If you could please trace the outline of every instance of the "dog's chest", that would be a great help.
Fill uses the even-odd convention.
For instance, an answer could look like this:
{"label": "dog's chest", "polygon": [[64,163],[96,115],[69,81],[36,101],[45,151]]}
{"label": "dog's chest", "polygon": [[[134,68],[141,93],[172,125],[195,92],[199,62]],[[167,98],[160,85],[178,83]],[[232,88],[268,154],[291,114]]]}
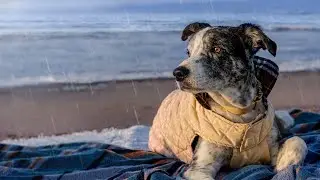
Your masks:
{"label": "dog's chest", "polygon": [[[178,158],[188,163],[192,160],[192,143],[195,137],[198,135],[207,141],[235,149],[241,154],[243,152],[247,152],[250,154],[244,154],[246,157],[255,154],[253,151],[246,151],[251,149],[261,143],[263,139],[267,134],[269,128],[271,129],[272,124],[268,121],[260,121],[253,125],[245,124],[233,123],[219,115],[202,107],[193,96],[181,91],[173,91],[163,102],[154,120],[150,135],[154,135],[159,136],[160,141],[164,144],[164,147],[168,147]],[[234,156],[239,159],[240,156]],[[263,160],[268,158],[259,158]],[[258,159],[253,157],[252,157],[252,159]]]}

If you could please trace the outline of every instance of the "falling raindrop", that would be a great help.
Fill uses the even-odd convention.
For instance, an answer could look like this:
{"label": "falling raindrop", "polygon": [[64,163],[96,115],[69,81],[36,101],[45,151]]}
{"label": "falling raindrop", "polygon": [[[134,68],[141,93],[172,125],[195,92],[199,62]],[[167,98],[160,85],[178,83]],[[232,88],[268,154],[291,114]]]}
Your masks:
{"label": "falling raindrop", "polygon": [[129,111],[129,109],[127,105],[126,107],[126,113],[130,112]]}
{"label": "falling raindrop", "polygon": [[94,93],[91,83],[89,83],[90,93],[91,91],[91,96],[95,94]]}
{"label": "falling raindrop", "polygon": [[47,66],[48,74],[51,75],[52,73],[51,74],[51,69],[48,61],[47,56],[45,56],[46,66]]}
{"label": "falling raindrop", "polygon": [[135,106],[133,106],[134,114],[138,125],[140,125],[140,123],[137,111],[136,110]]}
{"label": "falling raindrop", "polygon": [[84,167],[84,163],[83,162],[82,157],[79,153],[79,159],[82,166],[83,167]]}
{"label": "falling raindrop", "polygon": [[53,127],[55,135],[57,132],[56,125],[55,124],[55,120],[53,116],[51,114],[50,117]]}
{"label": "falling raindrop", "polygon": [[127,19],[127,24],[130,25],[130,23],[131,23],[129,14],[125,9],[126,21]]}
{"label": "falling raindrop", "polygon": [[135,96],[137,96],[137,92],[135,84],[133,80],[131,80],[133,89]]}
{"label": "falling raindrop", "polygon": [[212,11],[214,11],[214,8],[212,0],[210,0],[210,6]]}
{"label": "falling raindrop", "polygon": [[161,101],[161,97],[160,92],[158,87],[156,87],[157,92],[159,100]]}
{"label": "falling raindrop", "polygon": [[32,90],[33,89],[29,88],[29,93],[31,100],[34,100],[33,93],[32,94]]}
{"label": "falling raindrop", "polygon": [[76,102],[76,106],[78,113],[79,115],[80,113],[79,104],[77,103]]}
{"label": "falling raindrop", "polygon": [[156,89],[159,100],[161,103],[162,100],[159,88],[157,84],[155,85],[152,81],[152,84]]}
{"label": "falling raindrop", "polygon": [[[16,98],[15,97],[13,90],[13,87],[10,87],[10,90],[12,99]],[[13,75],[11,75],[12,78],[10,79],[15,79],[15,76]]]}
{"label": "falling raindrop", "polygon": [[299,92],[300,97],[302,105],[305,105],[305,99],[302,91],[300,85],[301,84],[297,79],[296,84],[297,88]]}

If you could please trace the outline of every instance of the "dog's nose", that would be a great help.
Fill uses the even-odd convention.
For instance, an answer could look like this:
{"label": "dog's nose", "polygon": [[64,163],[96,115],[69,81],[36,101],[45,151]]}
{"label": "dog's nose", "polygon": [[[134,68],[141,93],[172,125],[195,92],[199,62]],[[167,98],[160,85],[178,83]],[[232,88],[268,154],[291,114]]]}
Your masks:
{"label": "dog's nose", "polygon": [[174,75],[177,81],[182,81],[188,76],[190,71],[186,67],[180,66],[178,67],[173,71],[173,75]]}

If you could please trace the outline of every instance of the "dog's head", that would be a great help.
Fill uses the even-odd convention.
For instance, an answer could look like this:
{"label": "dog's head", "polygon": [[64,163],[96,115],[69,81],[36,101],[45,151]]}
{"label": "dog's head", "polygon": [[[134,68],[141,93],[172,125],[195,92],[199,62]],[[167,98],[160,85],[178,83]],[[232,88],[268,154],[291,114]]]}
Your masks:
{"label": "dog's head", "polygon": [[[174,71],[173,73],[179,86],[182,90],[190,92],[195,94],[205,92],[221,92],[232,98],[234,96],[240,98],[242,90],[243,91],[249,91],[245,97],[241,97],[243,99],[237,101],[241,105],[245,106],[248,105],[255,95],[255,89],[251,87],[252,86],[255,86],[251,80],[254,75],[254,66],[252,58],[255,53],[260,49],[267,50],[274,56],[276,55],[277,45],[263,32],[259,26],[252,24],[242,24],[236,27],[224,26],[219,26],[213,27],[206,23],[192,23],[184,28],[181,39],[184,41],[189,40],[187,52],[188,58],[181,63]],[[244,86],[250,86],[250,87],[246,89]]]}

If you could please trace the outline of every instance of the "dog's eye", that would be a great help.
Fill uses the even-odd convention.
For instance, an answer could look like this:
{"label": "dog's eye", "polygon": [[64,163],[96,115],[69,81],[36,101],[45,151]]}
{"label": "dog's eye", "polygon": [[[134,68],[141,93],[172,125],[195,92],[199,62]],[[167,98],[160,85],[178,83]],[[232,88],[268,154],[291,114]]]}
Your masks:
{"label": "dog's eye", "polygon": [[221,48],[219,47],[214,47],[214,52],[216,53],[220,53],[221,52]]}
{"label": "dog's eye", "polygon": [[190,51],[188,50],[186,50],[186,53],[189,57],[190,55]]}

